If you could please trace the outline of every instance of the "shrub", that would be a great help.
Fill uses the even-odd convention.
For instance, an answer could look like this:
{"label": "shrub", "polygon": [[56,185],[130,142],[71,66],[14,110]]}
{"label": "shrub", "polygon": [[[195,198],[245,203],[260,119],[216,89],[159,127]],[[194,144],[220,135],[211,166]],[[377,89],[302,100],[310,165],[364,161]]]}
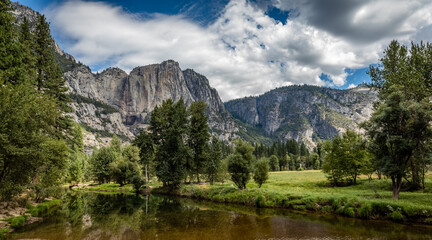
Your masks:
{"label": "shrub", "polygon": [[371,205],[372,204],[366,203],[362,205],[359,211],[359,214],[361,218],[366,219],[370,219],[370,218],[372,215],[373,209]]}
{"label": "shrub", "polygon": [[394,221],[398,222],[403,221],[403,213],[402,215],[401,210],[399,207],[398,209],[394,211],[391,213],[391,217]]}
{"label": "shrub", "polygon": [[351,217],[355,217],[355,212],[353,207],[344,207],[343,214],[346,216]]}
{"label": "shrub", "polygon": [[139,175],[134,175],[131,180],[132,185],[133,183],[133,188],[136,193],[138,193],[140,190],[145,184],[146,183],[144,178],[143,178]]}
{"label": "shrub", "polygon": [[27,220],[29,216],[27,215],[24,215],[20,216],[14,217],[7,219],[7,221],[11,226],[13,228],[18,228],[23,226]]}
{"label": "shrub", "polygon": [[256,207],[260,208],[265,206],[265,198],[261,195],[260,195],[255,199],[255,203]]}

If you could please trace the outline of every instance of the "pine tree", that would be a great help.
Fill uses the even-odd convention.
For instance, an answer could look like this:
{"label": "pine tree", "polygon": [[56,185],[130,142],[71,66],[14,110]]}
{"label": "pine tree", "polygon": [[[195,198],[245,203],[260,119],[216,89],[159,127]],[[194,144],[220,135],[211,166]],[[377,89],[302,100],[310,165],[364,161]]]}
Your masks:
{"label": "pine tree", "polygon": [[177,187],[184,178],[186,171],[185,167],[186,159],[190,157],[190,150],[185,143],[188,127],[188,123],[186,107],[182,99],[175,103],[170,99],[163,101],[163,102],[161,107],[156,107],[153,111],[151,116],[149,129],[152,133],[153,142],[156,144],[155,167],[156,175],[163,184],[165,186]]}
{"label": "pine tree", "polygon": [[202,100],[197,102],[193,102],[188,109],[190,117],[188,140],[188,144],[192,152],[192,161],[193,159],[192,168],[196,175],[198,184],[200,181],[200,176],[204,171],[204,166],[206,165],[207,157],[206,159],[205,149],[210,137],[209,131],[209,127],[207,122],[209,117],[205,116],[206,103]]}
{"label": "pine tree", "polygon": [[217,137],[213,136],[211,142],[208,146],[208,153],[207,155],[208,161],[206,161],[205,172],[208,181],[212,184],[218,179],[222,169],[221,170],[222,160],[222,145],[221,141],[218,140]]}
{"label": "pine tree", "polygon": [[[59,110],[64,113],[67,113],[72,111],[71,107],[67,104],[72,101],[67,94],[67,88],[65,84],[65,79],[63,79],[59,66],[55,63],[53,55],[53,41],[50,34],[49,24],[47,23],[44,15],[41,15],[38,20],[35,35],[35,51],[37,59],[36,64],[37,73],[36,84],[37,89],[43,92],[54,99],[57,103]],[[63,114],[57,121],[56,125],[57,129],[57,136],[60,138],[65,138],[65,133],[68,134],[72,125],[70,117]]]}
{"label": "pine tree", "polygon": [[133,140],[133,144],[138,147],[139,147],[140,151],[139,153],[140,159],[140,163],[144,168],[143,170],[145,175],[145,179],[148,183],[149,179],[149,174],[150,166],[153,164],[155,152],[155,146],[150,135],[145,130],[141,130],[138,136]]}
{"label": "pine tree", "polygon": [[18,41],[18,29],[14,26],[15,19],[11,13],[11,4],[9,0],[0,0],[0,69],[0,85],[5,83],[14,84],[22,83],[24,81],[28,80],[28,73],[26,68],[22,63],[25,58],[25,52],[20,41]]}

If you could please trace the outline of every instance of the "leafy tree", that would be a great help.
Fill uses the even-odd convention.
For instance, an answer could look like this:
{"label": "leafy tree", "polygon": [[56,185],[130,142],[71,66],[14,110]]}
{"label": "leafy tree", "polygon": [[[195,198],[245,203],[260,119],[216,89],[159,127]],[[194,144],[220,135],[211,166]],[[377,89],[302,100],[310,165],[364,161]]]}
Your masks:
{"label": "leafy tree", "polygon": [[278,162],[279,160],[279,166],[278,166],[280,171],[282,171],[284,168],[285,170],[290,160],[288,153],[286,153],[286,154],[280,157],[279,156]]}
{"label": "leafy tree", "polygon": [[163,101],[163,102],[161,107],[156,107],[153,111],[151,116],[149,129],[152,133],[153,142],[156,144],[155,167],[156,175],[163,184],[163,186],[177,187],[184,178],[186,171],[185,166],[186,160],[190,155],[190,151],[185,143],[188,127],[188,122],[186,108],[182,99],[175,103],[170,99]]}
{"label": "leafy tree", "polygon": [[393,90],[393,92],[387,97],[383,103],[378,106],[368,122],[363,125],[366,130],[371,142],[370,149],[376,157],[377,162],[376,164],[381,171],[392,179],[393,198],[398,199],[403,179],[406,175],[410,160],[421,145],[432,137],[432,131],[430,125],[432,120],[431,103],[426,99],[420,102],[404,99],[405,93],[399,90]]}
{"label": "leafy tree", "polygon": [[25,187],[31,187],[37,190],[39,197],[41,188],[59,184],[65,174],[68,149],[64,136],[60,136],[57,126],[58,121],[63,117],[64,111],[58,108],[58,104],[54,97],[36,90],[31,79],[35,71],[30,61],[32,52],[26,42],[32,40],[27,27],[23,26],[21,31],[15,24],[15,20],[11,13],[10,0],[0,0],[0,117],[1,121],[0,128],[0,194],[3,199],[8,199],[17,194]]}
{"label": "leafy tree", "polygon": [[249,143],[245,142],[240,139],[236,139],[234,142],[236,146],[234,153],[228,156],[228,171],[231,175],[231,179],[234,183],[239,189],[246,189],[246,185],[250,178],[251,166],[254,158],[252,153],[254,149]]}
{"label": "leafy tree", "polygon": [[[432,60],[431,56],[432,52],[432,45],[429,43],[425,44],[421,42],[418,44],[412,43],[410,48],[400,44],[396,41],[392,41],[384,53],[383,57],[380,59],[381,63],[377,66],[371,66],[369,72],[372,82],[370,86],[379,92],[380,103],[385,104],[391,98],[396,90],[402,93],[402,102],[414,102],[422,104],[429,100],[432,95]],[[430,139],[425,138],[418,144],[408,151],[414,151],[409,160],[409,166],[411,173],[411,188],[416,189],[421,188],[421,182],[425,179],[421,176],[426,166],[427,159],[429,154],[422,154],[432,152],[431,145],[427,143]],[[417,136],[413,134],[410,140],[416,141]],[[406,167],[402,164],[401,170]],[[376,110],[380,107],[376,105]],[[404,129],[404,126],[399,127]],[[423,139],[423,136],[418,137]]]}
{"label": "leafy tree", "polygon": [[145,184],[146,182],[144,178],[138,174],[137,174],[132,177],[131,182],[133,184],[133,188],[136,193],[138,193]]}
{"label": "leafy tree", "polygon": [[112,148],[108,147],[102,147],[98,150],[94,151],[90,159],[89,160],[90,170],[93,177],[100,183],[109,182],[111,179],[111,173],[110,164],[116,161],[116,155]]}
{"label": "leafy tree", "polygon": [[139,147],[140,164],[145,167],[144,168],[143,170],[145,175],[144,175],[147,182],[149,181],[149,175],[148,173],[149,169],[153,162],[155,154],[155,146],[152,139],[150,134],[148,134],[145,130],[141,130],[138,136],[134,139],[133,143],[134,145]]}
{"label": "leafy tree", "polygon": [[279,161],[277,156],[276,155],[272,155],[271,157],[270,155],[269,162],[270,170],[273,171],[278,171],[279,169]]}
{"label": "leafy tree", "polygon": [[208,117],[204,114],[206,107],[206,103],[201,100],[197,102],[192,102],[188,110],[189,111],[190,119],[188,139],[188,144],[192,152],[192,158],[193,162],[192,164],[193,172],[195,172],[197,178],[197,182],[201,182],[200,181],[199,175],[204,172],[204,168],[207,159],[205,155],[205,149],[210,138],[208,122]]}
{"label": "leafy tree", "polygon": [[208,146],[208,150],[207,159],[205,169],[205,174],[207,178],[211,185],[212,183],[220,178],[222,159],[222,145],[221,141],[218,140],[217,137],[213,136],[211,142]]}
{"label": "leafy tree", "polygon": [[360,135],[348,129],[342,136],[336,136],[330,141],[326,142],[324,149],[326,153],[324,159],[323,171],[329,175],[329,179],[334,185],[338,185],[347,180],[355,184],[357,177],[367,169],[370,164],[370,160],[365,141]]}
{"label": "leafy tree", "polygon": [[[110,163],[110,168],[111,174],[113,178],[116,182],[122,186],[128,183],[132,182],[133,177],[137,175],[140,176],[140,168],[138,163],[140,159],[139,154],[139,148],[131,145],[127,145],[123,148],[119,150],[121,155],[117,157],[115,161]],[[114,152],[118,144],[118,140],[111,142],[111,147]]]}
{"label": "leafy tree", "polygon": [[260,189],[262,185],[262,184],[266,182],[268,180],[269,164],[268,160],[266,158],[262,158],[255,163],[254,169],[254,173],[253,178],[256,184],[257,183],[259,187]]}

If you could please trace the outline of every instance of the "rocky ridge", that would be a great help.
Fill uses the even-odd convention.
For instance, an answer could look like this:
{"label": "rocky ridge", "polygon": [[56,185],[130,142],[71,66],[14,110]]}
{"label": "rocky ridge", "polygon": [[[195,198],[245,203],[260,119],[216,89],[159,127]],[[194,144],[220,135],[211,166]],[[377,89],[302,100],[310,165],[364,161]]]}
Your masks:
{"label": "rocky ridge", "polygon": [[376,94],[363,85],[356,88],[348,90],[340,90],[328,88],[303,85],[305,86],[291,86],[275,89],[256,97],[249,97],[230,101],[225,103],[226,109],[236,118],[243,122],[263,131],[268,136],[274,139],[294,139],[305,142],[311,147],[320,139],[328,139],[348,129],[352,129],[356,131],[360,131],[358,124],[368,119],[373,111],[373,103],[376,99]]}
{"label": "rocky ridge", "polygon": [[161,63],[134,68],[129,74],[118,68],[109,68],[95,75],[87,66],[80,66],[64,74],[68,86],[75,101],[72,105],[75,111],[73,115],[74,120],[87,126],[87,130],[100,133],[107,132],[112,133],[132,139],[142,128],[146,128],[149,121],[151,111],[165,100],[170,98],[176,101],[183,99],[186,105],[190,105],[192,102],[202,100],[208,104],[207,114],[209,118],[209,125],[212,131],[222,139],[227,141],[235,137],[236,128],[231,116],[226,110],[216,90],[210,87],[208,79],[190,69],[182,71],[178,63],[172,60],[168,60]]}

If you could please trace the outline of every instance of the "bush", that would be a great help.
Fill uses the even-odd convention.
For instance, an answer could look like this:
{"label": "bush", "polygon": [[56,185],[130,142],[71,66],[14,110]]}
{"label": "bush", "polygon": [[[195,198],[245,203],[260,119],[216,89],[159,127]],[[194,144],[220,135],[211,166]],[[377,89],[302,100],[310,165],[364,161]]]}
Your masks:
{"label": "bush", "polygon": [[256,207],[260,208],[265,206],[265,197],[264,199],[263,195],[259,195],[255,200],[255,203]]}
{"label": "bush", "polygon": [[256,162],[254,170],[254,174],[253,178],[256,183],[258,184],[259,188],[261,188],[262,184],[266,182],[267,181],[269,176],[268,174],[269,168],[268,161],[265,159],[261,159],[257,162]]}
{"label": "bush", "polygon": [[350,217],[355,217],[355,212],[353,207],[344,207],[343,214],[344,215]]}
{"label": "bush", "polygon": [[403,214],[401,213],[401,209],[399,208],[391,213],[391,217],[394,221],[399,222],[403,221]]}
{"label": "bush", "polygon": [[2,240],[6,239],[6,234],[9,233],[10,230],[7,228],[0,228],[0,240]]}
{"label": "bush", "polygon": [[372,206],[368,203],[366,203],[362,205],[359,211],[359,214],[361,218],[366,219],[370,219],[370,218],[372,215],[373,210]]}
{"label": "bush", "polygon": [[27,220],[29,216],[27,215],[23,215],[21,216],[13,217],[6,220],[11,226],[13,228],[18,228],[23,226]]}
{"label": "bush", "polygon": [[131,180],[132,185],[133,183],[133,188],[136,193],[138,193],[140,190],[145,184],[146,183],[144,178],[139,175],[134,175]]}

